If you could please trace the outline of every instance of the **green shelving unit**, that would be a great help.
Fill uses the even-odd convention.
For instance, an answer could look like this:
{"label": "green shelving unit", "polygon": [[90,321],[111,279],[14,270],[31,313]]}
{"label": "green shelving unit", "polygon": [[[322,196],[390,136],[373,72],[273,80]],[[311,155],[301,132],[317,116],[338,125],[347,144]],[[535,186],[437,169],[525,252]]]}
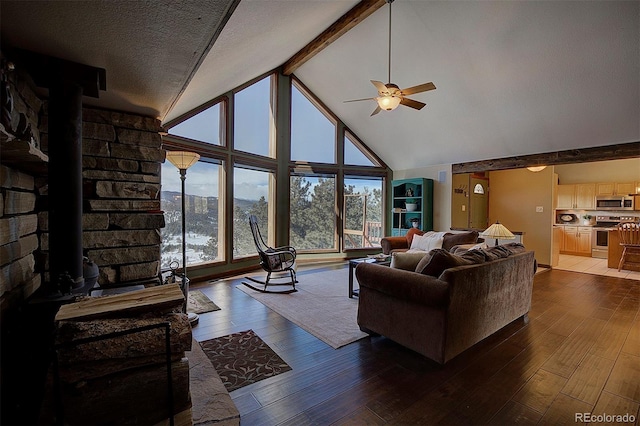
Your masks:
{"label": "green shelving unit", "polygon": [[[424,231],[433,230],[433,190],[434,182],[432,179],[420,178],[397,180],[392,181],[392,209],[391,213],[392,221],[392,236],[404,236],[412,226],[412,219],[418,221],[418,228]],[[411,204],[416,204],[413,210]]]}

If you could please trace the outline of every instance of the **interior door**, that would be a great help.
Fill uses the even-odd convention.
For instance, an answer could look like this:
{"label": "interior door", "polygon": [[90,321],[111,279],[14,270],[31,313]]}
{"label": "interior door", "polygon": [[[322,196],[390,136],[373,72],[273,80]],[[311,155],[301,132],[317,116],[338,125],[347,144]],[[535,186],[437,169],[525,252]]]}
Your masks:
{"label": "interior door", "polygon": [[488,186],[489,180],[486,178],[472,176],[470,180],[470,221],[469,228],[478,229],[485,230],[488,226],[488,196],[489,188]]}

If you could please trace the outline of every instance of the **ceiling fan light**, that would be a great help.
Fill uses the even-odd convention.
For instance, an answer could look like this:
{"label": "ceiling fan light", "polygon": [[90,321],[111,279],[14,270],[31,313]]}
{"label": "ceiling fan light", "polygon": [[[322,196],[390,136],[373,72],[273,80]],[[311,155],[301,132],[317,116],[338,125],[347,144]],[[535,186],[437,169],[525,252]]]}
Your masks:
{"label": "ceiling fan light", "polygon": [[380,108],[389,111],[396,109],[399,105],[401,101],[401,98],[394,96],[388,95],[386,96],[382,96],[375,98]]}

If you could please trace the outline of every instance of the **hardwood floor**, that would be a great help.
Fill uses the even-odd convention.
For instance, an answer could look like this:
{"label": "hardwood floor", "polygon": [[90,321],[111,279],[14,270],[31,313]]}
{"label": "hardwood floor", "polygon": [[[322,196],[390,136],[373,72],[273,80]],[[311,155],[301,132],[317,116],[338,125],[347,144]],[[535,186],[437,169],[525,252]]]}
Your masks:
{"label": "hardwood floor", "polygon": [[[231,396],[241,414],[241,425],[417,425],[438,424],[553,425],[582,423],[587,413],[628,416],[617,424],[637,424],[640,411],[640,281],[557,270],[536,274],[529,324],[517,320],[465,352],[443,367],[383,337],[366,338],[335,350],[234,287],[241,281],[232,279],[191,285],[193,289],[200,289],[223,309],[200,315],[200,322],[193,330],[194,339],[201,341],[251,328],[292,367],[290,371],[231,392]],[[617,423],[613,417],[605,424]]]}

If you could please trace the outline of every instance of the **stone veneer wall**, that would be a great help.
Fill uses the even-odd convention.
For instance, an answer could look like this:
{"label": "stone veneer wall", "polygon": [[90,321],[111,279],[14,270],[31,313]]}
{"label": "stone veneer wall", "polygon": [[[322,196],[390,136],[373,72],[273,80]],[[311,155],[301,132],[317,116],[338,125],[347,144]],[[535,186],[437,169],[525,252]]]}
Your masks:
{"label": "stone veneer wall", "polygon": [[[164,217],[160,209],[160,167],[165,158],[160,133],[162,129],[158,119],[121,112],[94,109],[85,107],[83,111],[83,252],[99,266],[99,284],[105,286],[127,282],[143,281],[150,284],[159,283],[160,253],[160,229],[164,227]],[[48,282],[48,250],[49,242],[47,204],[47,147],[57,142],[48,140],[47,102],[39,99],[32,88],[28,77],[4,70],[2,75],[9,94],[2,99],[3,107],[8,106],[7,97],[12,99],[10,115],[4,114],[0,129],[0,299],[2,317],[34,293],[44,282]]]}
{"label": "stone veneer wall", "polygon": [[[164,227],[164,216],[160,209],[160,169],[165,157],[160,134],[161,128],[159,121],[151,118],[117,112],[83,108],[83,247],[85,255],[99,266],[98,284],[105,286],[140,280],[158,281],[160,262],[160,229]],[[41,247],[46,254],[48,247],[48,228],[47,211],[39,213],[39,228],[42,232]],[[41,128],[43,150],[49,145],[46,126]]]}

